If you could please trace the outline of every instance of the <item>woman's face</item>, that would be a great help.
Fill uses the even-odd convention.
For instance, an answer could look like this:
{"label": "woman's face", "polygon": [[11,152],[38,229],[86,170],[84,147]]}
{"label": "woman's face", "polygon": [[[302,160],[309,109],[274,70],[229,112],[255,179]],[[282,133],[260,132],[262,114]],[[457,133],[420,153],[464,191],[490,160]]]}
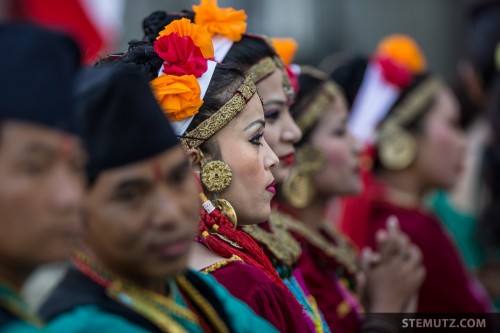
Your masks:
{"label": "woman's face", "polygon": [[283,72],[278,69],[269,76],[257,84],[260,94],[263,100],[266,125],[265,138],[271,148],[279,158],[280,162],[272,171],[275,178],[278,183],[282,183],[288,176],[295,159],[295,151],[294,144],[300,140],[301,136],[301,132],[290,114],[289,105],[288,101],[283,89]]}
{"label": "woman's face", "polygon": [[235,209],[239,224],[256,224],[268,220],[270,213],[270,202],[275,194],[274,179],[271,170],[280,162],[263,137],[265,127],[264,114],[261,102],[256,93],[250,100],[244,110],[214,136],[219,148],[222,160],[230,166],[233,176],[230,186],[218,195],[219,197],[228,200]]}
{"label": "woman's face", "polygon": [[340,195],[350,195],[359,193],[361,189],[359,158],[361,151],[361,144],[351,135],[346,126],[348,114],[345,98],[341,95],[337,94],[334,100],[320,119],[314,131],[311,135],[310,143],[324,155],[325,159],[325,164],[323,168],[313,174],[313,181],[318,192],[325,196]]}
{"label": "woman's face", "polygon": [[444,188],[448,188],[454,185],[458,178],[463,167],[463,159],[465,152],[465,139],[464,134],[460,127],[460,122],[458,106],[456,99],[448,88],[443,87],[437,95],[435,104],[424,118],[422,134],[418,136],[418,150],[415,164],[417,172],[420,174],[424,183],[431,187]]}
{"label": "woman's face", "polygon": [[100,174],[92,188],[88,190],[84,204],[85,219],[84,238],[85,242],[104,264],[109,269],[134,281],[143,281],[149,278],[161,278],[178,274],[186,268],[190,246],[196,230],[200,205],[197,188],[184,152],[179,146],[148,160],[117,168],[111,169]]}

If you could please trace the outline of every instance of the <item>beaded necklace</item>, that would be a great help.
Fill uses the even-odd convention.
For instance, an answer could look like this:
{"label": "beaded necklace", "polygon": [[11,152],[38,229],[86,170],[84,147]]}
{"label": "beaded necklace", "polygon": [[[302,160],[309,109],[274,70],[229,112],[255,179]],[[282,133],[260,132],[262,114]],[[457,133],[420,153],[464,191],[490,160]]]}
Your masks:
{"label": "beaded necklace", "polygon": [[37,327],[42,327],[43,325],[42,321],[33,313],[30,311],[28,306],[11,285],[4,280],[0,279],[0,306],[2,307],[13,315]]}
{"label": "beaded necklace", "polygon": [[169,288],[169,297],[150,291],[124,279],[120,278],[101,267],[87,256],[81,252],[75,252],[73,259],[73,264],[84,274],[101,286],[105,287],[106,293],[109,297],[142,315],[160,328],[166,332],[188,332],[180,322],[184,321],[191,326],[198,327],[200,331],[200,321],[195,313],[188,308],[176,303],[174,295],[182,297],[177,287],[178,284],[187,295],[190,301],[196,304],[204,313],[217,332],[230,332],[227,327],[210,304],[184,276],[180,276],[174,280],[167,281]]}

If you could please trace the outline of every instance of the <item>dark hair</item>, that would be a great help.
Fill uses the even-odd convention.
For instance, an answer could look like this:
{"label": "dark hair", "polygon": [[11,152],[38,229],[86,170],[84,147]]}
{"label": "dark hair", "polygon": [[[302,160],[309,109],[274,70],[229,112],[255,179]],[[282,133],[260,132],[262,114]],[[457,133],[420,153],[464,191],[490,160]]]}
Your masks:
{"label": "dark hair", "polygon": [[[243,83],[245,76],[239,69],[233,66],[224,64],[217,64],[217,65],[203,100],[203,104],[198,113],[194,118],[187,130],[189,132],[221,108],[235,93],[237,88]],[[134,41],[129,43],[129,50],[121,57],[117,57],[112,60],[107,59],[96,64],[96,66],[108,66],[112,64],[126,64],[136,68],[147,75],[150,82],[158,77],[158,73],[164,61],[155,52],[153,46],[149,42],[143,41]],[[217,146],[214,141],[209,139],[200,147],[203,152],[214,157],[219,158],[220,154]]]}
{"label": "dark hair", "polygon": [[159,10],[152,13],[142,20],[142,27],[144,35],[142,40],[151,43],[153,43],[160,32],[169,24],[173,21],[182,18],[186,18],[192,21],[194,20],[194,13],[190,11],[185,10],[180,12],[172,13],[168,13],[164,11]]}
{"label": "dark hair", "polygon": [[[316,98],[322,87],[328,80],[326,76],[324,77],[311,73],[304,72],[299,75],[299,84],[300,88],[296,94],[295,99],[293,103],[290,107],[290,111],[292,115],[295,120],[302,115],[308,105]],[[301,140],[295,144],[297,147],[301,146],[309,140],[310,136],[314,131],[316,127],[318,122],[316,122],[313,126],[303,131]]]}
{"label": "dark hair", "polygon": [[469,60],[480,76],[485,91],[489,90],[494,80],[495,68],[495,52],[497,45],[500,41],[500,1],[485,1],[472,5],[469,9],[469,16],[467,24],[466,55]]}
{"label": "dark hair", "polygon": [[238,42],[234,43],[225,57],[222,63],[235,64],[241,71],[245,72],[252,66],[256,64],[261,60],[267,57],[272,57],[278,55],[274,49],[264,38],[265,37],[250,35],[243,35],[242,39]]}
{"label": "dark hair", "polygon": [[491,99],[488,104],[487,117],[491,126],[490,130],[491,136],[490,141],[486,146],[484,151],[482,169],[482,181],[488,194],[488,200],[479,216],[478,234],[487,246],[497,248],[500,244],[500,223],[498,223],[500,216],[500,74],[497,74],[496,81],[492,84]]}
{"label": "dark hair", "polygon": [[[402,104],[406,102],[407,98],[411,97],[415,91],[433,77],[429,72],[416,76],[411,84],[402,91],[383,119],[379,124],[380,125],[389,119],[392,115]],[[423,121],[428,113],[435,104],[436,102],[436,95],[434,95],[419,107],[421,108],[416,112],[416,116],[406,123],[401,125],[403,129],[413,134],[417,134],[421,133],[423,126]],[[377,152],[374,160],[373,167],[373,171],[376,173],[384,169]]]}

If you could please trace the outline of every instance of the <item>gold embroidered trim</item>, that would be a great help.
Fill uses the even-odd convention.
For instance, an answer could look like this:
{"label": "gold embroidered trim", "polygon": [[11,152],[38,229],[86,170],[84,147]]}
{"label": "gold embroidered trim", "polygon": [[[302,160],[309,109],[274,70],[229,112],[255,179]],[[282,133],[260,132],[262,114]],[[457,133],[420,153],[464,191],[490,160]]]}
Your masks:
{"label": "gold embroidered trim", "polygon": [[285,67],[282,61],[277,55],[273,57],[267,57],[261,60],[249,68],[246,73],[253,81],[256,85],[258,83],[270,75],[277,69],[281,70],[283,77],[283,88],[287,97],[293,100],[294,94],[291,84],[290,79],[285,69]]}
{"label": "gold embroidered trim", "polygon": [[408,123],[412,120],[415,119],[424,106],[431,101],[432,97],[436,94],[438,90],[442,85],[441,81],[436,78],[430,78],[419,86],[406,100],[401,106],[397,107],[391,115],[389,115],[387,120],[383,122],[379,131],[379,136],[390,136],[396,131],[400,130],[400,127]]}
{"label": "gold embroidered trim", "polygon": [[237,90],[234,96],[223,106],[216,112],[200,124],[193,130],[180,138],[181,143],[185,149],[196,148],[216,133],[226,125],[240,112],[244,109],[247,103],[256,92],[256,87],[252,80],[247,76],[244,81]]}
{"label": "gold embroidered trim", "polygon": [[267,247],[268,250],[272,253],[274,257],[287,266],[291,266],[296,263],[302,252],[301,246],[288,231],[282,219],[282,214],[274,210],[273,210],[269,219],[269,224],[271,228],[271,233],[256,225],[248,225],[243,227],[242,229],[253,238]]}
{"label": "gold embroidered trim", "polygon": [[305,224],[289,216],[283,216],[283,222],[288,229],[297,233],[304,237],[309,242],[316,247],[320,249],[327,255],[333,258],[348,270],[351,274],[355,273],[357,269],[356,265],[357,253],[351,241],[340,233],[332,229],[323,229],[336,241],[335,245],[320,233],[309,227]]}
{"label": "gold embroidered trim", "polygon": [[320,90],[309,104],[305,108],[305,109],[301,115],[297,120],[297,124],[302,131],[304,132],[310,129],[319,119],[326,110],[328,105],[332,102],[339,91],[338,87],[333,83],[328,81],[323,84]]}
{"label": "gold embroidered trim", "polygon": [[208,319],[214,327],[216,332],[225,333],[229,333],[230,331],[226,324],[220,317],[212,306],[199,292],[187,279],[185,276],[181,275],[176,279],[178,284],[185,292],[194,303],[204,312]]}
{"label": "gold embroidered trim", "polygon": [[227,237],[216,232],[210,232],[210,234],[216,236],[223,241],[227,243],[236,248],[240,249],[244,249],[244,247],[240,245],[236,242],[228,238]]}
{"label": "gold embroidered trim", "polygon": [[220,269],[226,266],[230,263],[232,262],[239,261],[243,262],[243,261],[240,257],[236,255],[232,255],[230,258],[222,260],[211,265],[201,270],[202,273],[207,274],[211,274]]}
{"label": "gold embroidered trim", "polygon": [[278,67],[274,59],[270,57],[266,57],[254,65],[249,68],[246,73],[252,80],[256,84],[274,72]]}

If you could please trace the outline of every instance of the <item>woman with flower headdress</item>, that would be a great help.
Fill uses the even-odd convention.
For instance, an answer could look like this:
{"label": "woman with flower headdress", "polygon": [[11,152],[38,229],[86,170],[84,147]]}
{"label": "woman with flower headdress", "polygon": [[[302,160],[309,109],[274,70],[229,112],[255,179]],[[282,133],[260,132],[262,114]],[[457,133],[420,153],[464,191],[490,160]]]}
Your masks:
{"label": "woman with flower headdress", "polygon": [[[279,194],[276,199],[280,209],[279,219],[301,244],[302,252],[297,264],[307,286],[315,298],[333,332],[397,331],[397,325],[389,317],[363,318],[361,306],[354,293],[354,278],[361,273],[365,282],[356,289],[367,313],[405,312],[409,309],[410,302],[422,280],[422,270],[418,251],[399,230],[395,221],[391,221],[387,231],[383,231],[377,247],[378,254],[365,251],[359,261],[356,250],[349,240],[336,230],[332,222],[324,217],[331,198],[357,193],[360,189],[360,179],[358,171],[360,145],[345,128],[347,110],[344,98],[339,88],[320,71],[308,66],[294,67],[298,72],[299,91],[290,109],[304,135],[297,145],[297,160],[290,175],[281,182]],[[397,251],[404,251],[412,254],[408,262],[403,262]],[[271,146],[284,145],[284,141],[269,140]],[[381,259],[371,262],[376,256]]]}
{"label": "woman with flower headdress", "polygon": [[[300,132],[291,119],[288,108],[289,98],[291,91],[289,80],[281,61],[268,41],[263,37],[244,34],[246,25],[244,12],[226,8],[222,9],[217,7],[215,1],[203,1],[201,5],[193,7],[195,13],[183,12],[169,15],[163,12],[155,12],[144,20],[145,40],[152,40],[150,34],[155,32],[159,26],[177,16],[187,16],[206,28],[213,36],[216,60],[225,64],[233,64],[247,73],[258,86],[265,108],[266,123],[272,126],[272,119],[281,116],[288,119],[287,130],[291,130],[292,142],[300,139]],[[299,277],[294,276],[293,264],[300,254],[300,245],[284,230],[272,230],[268,224],[256,223],[240,223],[237,232],[245,237],[251,236],[258,244],[267,257],[265,262],[271,262],[273,266],[264,268],[273,270],[270,274],[280,279],[276,282],[281,286],[287,286],[287,292],[292,293],[305,310],[302,316],[311,331],[329,331],[328,327],[314,303],[314,300]],[[206,251],[205,247],[200,247],[200,252],[194,253],[192,266],[212,274],[236,296],[252,306],[255,311],[268,319],[273,311],[263,305],[255,288],[242,287],[241,282],[246,273],[233,265],[227,265],[223,262],[215,261]],[[238,253],[236,248],[226,248],[225,239],[215,239],[218,244],[211,245],[204,242],[213,253],[226,258],[230,253]],[[288,315],[284,317],[269,319],[285,331],[301,330],[290,319]],[[290,166],[277,165],[273,170],[273,174],[282,172]],[[275,192],[274,184],[269,184],[269,191]],[[257,222],[267,221],[267,217]]]}
{"label": "woman with flower headdress", "polygon": [[[271,324],[256,315],[247,305],[233,297],[211,277],[188,269],[187,264],[200,210],[197,186],[182,146],[195,145],[209,136],[213,127],[203,127],[214,119],[209,116],[196,125],[189,136],[182,136],[181,143],[164,115],[166,111],[179,132],[179,127],[188,128],[193,114],[213,115],[220,111],[224,118],[215,122],[223,127],[222,121],[238,116],[238,120],[234,119],[229,130],[238,132],[238,138],[233,138],[233,143],[257,160],[252,167],[264,175],[274,162],[274,154],[264,146],[261,151],[259,138],[262,110],[254,85],[238,71],[221,68],[209,60],[212,52],[210,36],[201,28],[187,21],[174,21],[166,28],[163,42],[173,44],[179,54],[191,54],[195,59],[190,68],[177,62],[164,63],[158,77],[151,82],[156,98],[144,76],[135,66],[119,60],[83,72],[77,86],[83,137],[90,158],[87,167],[88,186],[84,204],[85,229],[73,257],[73,265],[40,310],[40,314],[49,322],[50,329],[59,332],[77,332],[97,330],[116,332],[231,332],[276,331]],[[224,228],[224,223],[212,204],[204,198],[205,214]],[[212,84],[211,78],[219,78],[225,86]],[[210,156],[207,148],[204,160]],[[266,208],[263,200],[259,208]],[[266,190],[263,184],[260,196]]]}
{"label": "woman with flower headdress", "polygon": [[[192,24],[187,18],[174,20],[159,33],[159,38],[151,45],[148,41],[132,43],[128,53],[122,57],[111,61],[125,63],[141,68],[149,76],[154,93],[168,116],[188,155],[193,170],[200,182],[200,188],[212,201],[206,200],[203,193],[204,208],[200,217],[199,233],[194,248],[192,266],[205,272],[216,271],[222,275],[214,276],[235,295],[246,303],[257,313],[269,321],[282,332],[308,332],[314,329],[314,325],[296,299],[279,276],[271,262],[256,242],[244,232],[234,227],[236,223],[244,225],[255,224],[268,219],[270,211],[270,201],[274,194],[272,170],[278,161],[263,138],[264,120],[261,101],[252,80],[246,78],[240,92],[230,99],[228,77],[220,74],[231,72],[241,72],[228,65],[219,65],[212,61],[207,62],[209,69],[214,66],[212,79],[207,80],[205,74],[200,77],[202,104],[198,111],[190,101],[189,88],[179,80],[185,80],[183,73],[197,70],[200,62],[197,53],[204,49],[190,51],[182,48],[186,25]],[[220,101],[225,97],[229,98],[224,104]],[[199,32],[204,30],[198,26]]]}
{"label": "woman with flower headdress", "polygon": [[[439,220],[425,208],[424,198],[431,190],[450,188],[457,180],[460,173],[465,144],[463,133],[459,126],[459,116],[456,99],[448,88],[430,72],[412,76],[408,85],[404,86],[392,107],[378,115],[380,120],[376,129],[372,166],[373,178],[367,184],[362,194],[350,208],[356,211],[358,227],[357,231],[353,220],[352,229],[357,245],[375,247],[376,243],[376,232],[383,227],[387,218],[393,215],[399,218],[401,229],[421,251],[426,275],[418,294],[417,312],[438,312],[481,313],[489,310],[489,302],[478,283],[469,275],[453,243],[444,230]],[[449,277],[444,278],[441,272],[447,272]]]}

